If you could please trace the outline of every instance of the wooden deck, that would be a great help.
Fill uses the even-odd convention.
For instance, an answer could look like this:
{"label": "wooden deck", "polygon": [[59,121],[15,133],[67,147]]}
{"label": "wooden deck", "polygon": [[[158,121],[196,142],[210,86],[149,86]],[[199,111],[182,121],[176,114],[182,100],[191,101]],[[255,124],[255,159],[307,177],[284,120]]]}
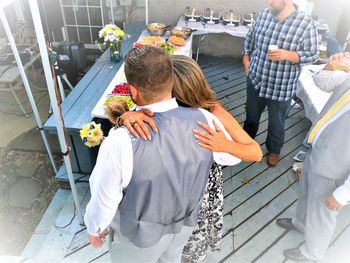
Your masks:
{"label": "wooden deck", "polygon": [[[296,189],[297,184],[291,167],[294,161],[292,157],[298,152],[310,126],[309,121],[304,118],[304,113],[302,109],[291,109],[288,115],[285,128],[285,142],[281,155],[281,160],[277,167],[271,169],[266,165],[265,157],[261,163],[242,163],[233,167],[224,168],[224,236],[221,251],[213,253],[209,253],[207,262],[247,262],[276,263],[287,262],[282,253],[284,249],[298,246],[302,241],[302,235],[292,232],[288,232],[276,226],[275,219],[282,216],[291,216],[294,212],[297,198]],[[31,259],[35,262],[109,262],[108,245],[101,249],[94,249],[88,245],[86,232],[75,217],[70,225],[63,229],[56,227],[66,225],[71,221],[74,211],[72,196],[68,190],[59,190],[23,252],[22,256]],[[208,80],[221,102],[241,124],[245,118],[245,108],[244,104],[246,99],[245,84],[245,76],[242,64],[238,61],[226,58],[200,57],[199,62]],[[323,263],[350,262],[349,253],[346,257],[346,250],[350,240],[350,210],[347,206],[339,215],[336,233],[332,244]],[[261,118],[260,129],[256,138],[266,155],[265,143],[267,124],[267,115],[264,111]],[[83,181],[77,185],[83,209],[89,200],[90,196],[87,182]]]}

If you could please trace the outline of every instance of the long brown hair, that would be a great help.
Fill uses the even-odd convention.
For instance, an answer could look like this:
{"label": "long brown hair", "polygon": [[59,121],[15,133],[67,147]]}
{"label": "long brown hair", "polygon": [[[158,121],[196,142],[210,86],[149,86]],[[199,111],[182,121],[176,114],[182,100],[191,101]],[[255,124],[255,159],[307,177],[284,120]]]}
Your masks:
{"label": "long brown hair", "polygon": [[192,59],[186,56],[180,55],[173,55],[171,58],[173,63],[174,77],[173,95],[182,106],[186,106],[206,109],[210,111],[214,106],[218,102],[203,73],[198,64]]}

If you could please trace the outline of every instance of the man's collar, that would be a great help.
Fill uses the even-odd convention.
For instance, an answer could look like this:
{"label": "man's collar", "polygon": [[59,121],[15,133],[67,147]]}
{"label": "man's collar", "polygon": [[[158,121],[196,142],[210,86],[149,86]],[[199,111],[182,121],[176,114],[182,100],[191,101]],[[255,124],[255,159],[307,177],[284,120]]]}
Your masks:
{"label": "man's collar", "polygon": [[290,10],[290,13],[287,15],[281,20],[279,20],[279,15],[276,16],[272,14],[271,9],[270,7],[269,10],[270,14],[274,17],[277,23],[282,23],[286,21],[287,19],[294,18],[294,17],[297,13],[298,12],[294,7],[293,10]]}
{"label": "man's collar", "polygon": [[178,107],[178,103],[177,103],[175,98],[172,98],[172,99],[165,101],[160,102],[148,105],[142,106],[137,106],[137,110],[146,109],[147,109],[153,112],[164,112]]}

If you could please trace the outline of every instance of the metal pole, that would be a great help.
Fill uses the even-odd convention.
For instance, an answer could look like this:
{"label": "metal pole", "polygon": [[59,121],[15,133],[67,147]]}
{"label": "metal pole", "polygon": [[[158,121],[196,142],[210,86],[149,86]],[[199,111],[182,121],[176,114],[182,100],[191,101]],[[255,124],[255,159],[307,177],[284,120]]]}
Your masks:
{"label": "metal pole", "polygon": [[111,14],[112,24],[115,24],[114,18],[113,5],[113,1],[112,0],[108,1],[110,2],[110,6]]}
{"label": "metal pole", "polygon": [[77,211],[77,214],[80,224],[84,224],[77,192],[74,180],[70,158],[68,158],[69,149],[66,143],[66,141],[62,121],[60,116],[60,112],[58,107],[58,103],[54,87],[54,82],[52,76],[47,49],[42,26],[37,0],[29,0],[30,7],[35,28],[39,47],[41,55],[45,76],[48,88],[54,117],[57,128],[58,137],[65,164],[73,197]]}
{"label": "metal pole", "polygon": [[149,12],[148,7],[148,0],[145,0],[145,24],[147,25],[149,22],[149,17],[148,10]]}
{"label": "metal pole", "polygon": [[24,85],[28,98],[32,108],[33,112],[35,118],[42,137],[44,143],[46,148],[52,165],[55,172],[56,173],[57,173],[57,169],[53,156],[45,133],[43,129],[43,126],[36,105],[34,98],[32,94],[26,74],[22,63],[10,28],[5,14],[2,7],[1,9],[0,7],[0,17],[7,36],[11,46],[11,48],[15,57],[16,63]]}

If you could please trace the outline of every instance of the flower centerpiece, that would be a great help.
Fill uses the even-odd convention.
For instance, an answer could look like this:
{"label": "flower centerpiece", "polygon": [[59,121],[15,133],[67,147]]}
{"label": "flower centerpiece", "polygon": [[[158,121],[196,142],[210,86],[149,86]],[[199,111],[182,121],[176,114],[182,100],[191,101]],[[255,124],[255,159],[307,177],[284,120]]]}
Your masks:
{"label": "flower centerpiece", "polygon": [[117,26],[113,24],[108,24],[104,26],[104,28],[99,31],[99,39],[96,43],[101,51],[103,51],[108,48],[110,49],[110,55],[111,59],[116,61],[117,62],[118,62],[122,59],[121,46],[122,41],[128,39],[130,36]]}

